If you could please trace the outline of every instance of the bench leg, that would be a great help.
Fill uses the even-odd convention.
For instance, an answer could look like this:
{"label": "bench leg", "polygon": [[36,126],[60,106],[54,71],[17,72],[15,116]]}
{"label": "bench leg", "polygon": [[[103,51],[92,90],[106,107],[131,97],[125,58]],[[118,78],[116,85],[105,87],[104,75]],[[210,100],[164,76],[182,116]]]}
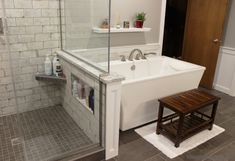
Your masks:
{"label": "bench leg", "polygon": [[180,114],[180,116],[178,126],[176,139],[175,143],[175,147],[178,148],[182,140],[181,136],[182,138],[182,136],[184,119],[185,116],[182,114]]}
{"label": "bench leg", "polygon": [[218,101],[214,103],[213,106],[211,116],[211,120],[212,118],[211,124],[209,128],[209,130],[212,130],[215,118],[218,105]]}
{"label": "bench leg", "polygon": [[164,110],[164,106],[160,103],[159,107],[158,118],[157,129],[156,134],[158,134],[159,136],[160,132],[160,131],[162,123],[162,119]]}

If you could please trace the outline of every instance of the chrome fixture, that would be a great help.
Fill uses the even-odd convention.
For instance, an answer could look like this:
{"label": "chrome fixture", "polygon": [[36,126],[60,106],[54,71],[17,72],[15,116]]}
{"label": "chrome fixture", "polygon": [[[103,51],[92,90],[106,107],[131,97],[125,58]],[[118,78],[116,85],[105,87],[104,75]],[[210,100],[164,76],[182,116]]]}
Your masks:
{"label": "chrome fixture", "polygon": [[140,60],[142,56],[139,52],[136,56],[135,60],[136,58],[136,60]]}
{"label": "chrome fixture", "polygon": [[121,59],[121,61],[125,62],[126,60],[126,59],[125,55],[120,55]]}
{"label": "chrome fixture", "polygon": [[144,55],[145,57],[149,55],[156,55],[158,54],[154,52],[150,52],[148,53],[144,53]]}
{"label": "chrome fixture", "polygon": [[134,65],[133,66],[132,64],[131,69],[133,72],[136,68],[136,66]]}
{"label": "chrome fixture", "polygon": [[[146,59],[146,58],[143,53],[140,49],[133,49],[130,54],[128,60],[133,61],[133,57],[135,52],[138,52],[137,56],[136,54],[136,59],[139,60],[141,56],[142,59]],[[138,57],[138,55],[139,55],[139,56]]]}

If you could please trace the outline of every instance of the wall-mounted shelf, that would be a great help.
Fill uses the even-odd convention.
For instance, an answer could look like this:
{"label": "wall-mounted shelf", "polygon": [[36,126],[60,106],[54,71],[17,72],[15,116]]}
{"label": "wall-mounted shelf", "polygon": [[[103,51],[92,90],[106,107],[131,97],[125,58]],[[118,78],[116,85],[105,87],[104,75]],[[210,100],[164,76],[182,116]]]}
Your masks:
{"label": "wall-mounted shelf", "polygon": [[[147,32],[151,31],[151,28],[121,28],[119,29],[115,28],[111,28],[110,31],[112,33],[134,33],[143,32]],[[108,33],[108,31],[110,30],[101,28],[95,27],[93,28],[93,32],[101,34]]]}
{"label": "wall-mounted shelf", "polygon": [[36,80],[41,81],[45,80],[46,82],[46,80],[55,81],[66,83],[67,81],[65,76],[59,77],[54,76],[50,76],[43,74],[36,74],[35,77]]}

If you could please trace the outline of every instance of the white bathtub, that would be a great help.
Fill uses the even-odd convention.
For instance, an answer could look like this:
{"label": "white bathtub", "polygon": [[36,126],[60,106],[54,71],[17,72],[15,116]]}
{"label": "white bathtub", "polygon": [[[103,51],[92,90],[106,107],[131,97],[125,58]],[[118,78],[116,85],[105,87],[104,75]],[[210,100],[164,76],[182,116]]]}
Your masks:
{"label": "white bathtub", "polygon": [[[120,129],[124,131],[144,124],[153,121],[157,119],[158,111],[158,99],[166,96],[174,94],[180,92],[192,89],[197,88],[204,72],[205,67],[200,66],[170,58],[162,56],[155,56],[157,57],[148,58],[148,60],[137,60],[133,62],[129,61],[126,62],[116,61],[111,62],[111,72],[115,72],[122,75],[126,77],[126,80],[122,82],[121,116],[120,121]],[[135,65],[135,70],[131,70],[131,66]],[[169,111],[165,111],[165,114],[171,112]]]}

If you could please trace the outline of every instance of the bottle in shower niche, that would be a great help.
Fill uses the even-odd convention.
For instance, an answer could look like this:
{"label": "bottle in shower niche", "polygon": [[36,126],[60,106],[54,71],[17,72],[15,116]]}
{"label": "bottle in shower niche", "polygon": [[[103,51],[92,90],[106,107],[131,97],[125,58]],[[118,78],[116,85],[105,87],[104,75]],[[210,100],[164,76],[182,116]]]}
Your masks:
{"label": "bottle in shower niche", "polygon": [[91,89],[89,95],[89,107],[94,113],[94,89]]}
{"label": "bottle in shower niche", "polygon": [[84,89],[85,93],[86,104],[89,105],[89,101],[90,87],[88,85],[84,85]]}
{"label": "bottle in shower niche", "polygon": [[78,98],[81,99],[82,99],[82,96],[83,95],[82,91],[83,93],[82,88],[82,82],[83,81],[79,80],[77,86],[78,94]]}
{"label": "bottle in shower niche", "polygon": [[74,97],[78,97],[79,96],[78,93],[78,84],[77,80],[74,80],[72,86],[72,94]]}
{"label": "bottle in shower niche", "polygon": [[45,75],[51,76],[52,74],[52,63],[49,57],[49,55],[47,55],[44,63],[45,71]]}

